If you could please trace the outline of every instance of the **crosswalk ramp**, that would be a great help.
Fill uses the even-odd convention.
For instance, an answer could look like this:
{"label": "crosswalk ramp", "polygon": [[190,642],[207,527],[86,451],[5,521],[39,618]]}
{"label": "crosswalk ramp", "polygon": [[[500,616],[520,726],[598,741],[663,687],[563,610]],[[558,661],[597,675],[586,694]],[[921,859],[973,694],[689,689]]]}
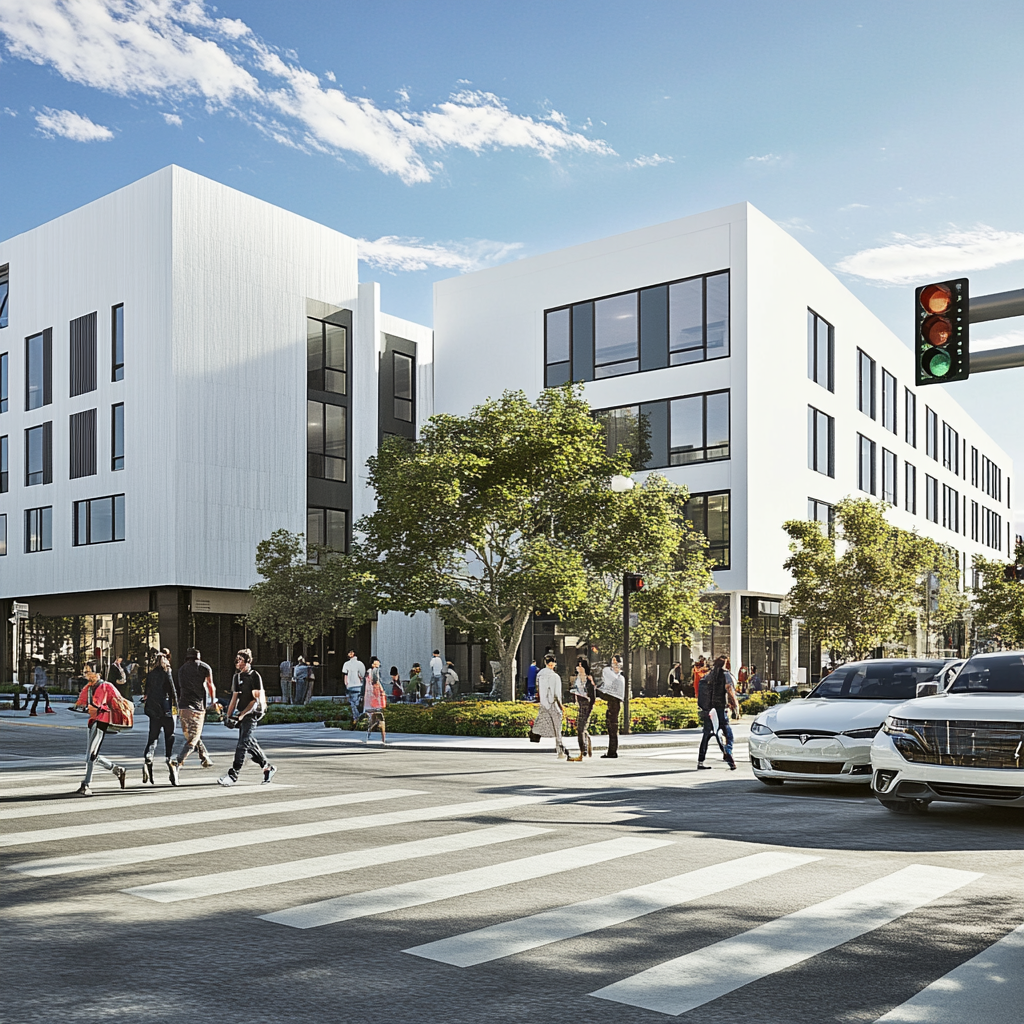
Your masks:
{"label": "crosswalk ramp", "polygon": [[[219,803],[197,788],[194,808],[179,800],[187,791],[143,792],[129,802],[114,796],[88,821],[48,807],[53,819],[37,823],[23,813],[33,802],[0,808],[0,847],[6,879],[30,885],[60,874],[80,892],[115,896],[126,906],[166,905],[172,919],[188,919],[190,900],[224,909],[275,941],[292,929],[344,942],[349,921],[390,941],[402,972],[446,970],[455,989],[462,971],[481,980],[509,965],[551,964],[586,1008],[587,1002],[681,1018],[710,1004],[730,1005],[755,983],[801,968],[848,942],[872,943],[878,930],[903,921],[912,929],[917,917],[949,899],[967,899],[983,872],[953,869],[919,855],[916,863],[844,869],[840,854],[717,842],[715,857],[693,860],[698,839],[654,828],[588,822],[588,832],[549,808],[584,803],[598,819],[601,796],[589,790],[536,790],[474,794],[471,799],[444,798],[426,786],[311,795],[299,786],[225,790]],[[1019,1021],[1024,997],[1024,924],[927,986],[880,1018],[888,1024]],[[598,983],[593,971],[573,971],[579,941],[616,943],[626,933],[643,953]],[[724,899],[732,909],[733,933],[680,949],[658,941],[658,935],[702,934],[699,926]],[[743,929],[741,910],[756,893],[759,907],[779,905],[777,915]]]}

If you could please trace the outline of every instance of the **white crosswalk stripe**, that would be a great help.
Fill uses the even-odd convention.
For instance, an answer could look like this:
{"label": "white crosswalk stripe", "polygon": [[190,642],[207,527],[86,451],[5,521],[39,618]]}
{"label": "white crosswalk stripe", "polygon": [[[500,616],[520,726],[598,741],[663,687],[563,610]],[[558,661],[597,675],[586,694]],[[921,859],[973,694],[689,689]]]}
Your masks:
{"label": "white crosswalk stripe", "polygon": [[198,824],[218,822],[232,822],[240,818],[297,812],[424,795],[424,790],[397,789],[333,795],[295,800],[289,800],[157,816],[26,831],[0,835],[0,848],[67,840],[102,835],[176,827],[190,827]]}
{"label": "white crosswalk stripe", "polygon": [[34,876],[45,876],[131,865],[143,862],[213,852],[219,850],[384,826],[454,817],[465,817],[562,799],[569,794],[549,794],[544,796],[515,796],[422,808],[230,833],[208,837],[34,860],[11,865],[11,870]]}
{"label": "white crosswalk stripe", "polygon": [[488,962],[558,941],[583,935],[671,907],[703,898],[820,859],[813,856],[767,852],[710,866],[623,891],[558,908],[408,949],[404,952],[455,966],[466,967]]}
{"label": "white crosswalk stripe", "polygon": [[262,916],[262,919],[300,929],[306,929],[422,905],[580,868],[670,845],[672,841],[632,837],[624,837],[441,876],[414,881],[303,905]]}
{"label": "white crosswalk stripe", "polygon": [[984,950],[879,1019],[878,1024],[961,1024],[974,1020],[980,1024],[1018,1024],[1024,1016],[1024,924]]}
{"label": "white crosswalk stripe", "polygon": [[304,879],[347,872],[377,865],[462,851],[494,844],[530,838],[552,830],[514,823],[428,839],[243,869],[185,878],[124,889],[125,893],[164,903],[217,895]]}
{"label": "white crosswalk stripe", "polygon": [[765,924],[744,933],[668,961],[591,993],[596,997],[671,1015],[680,1015],[757,980],[793,966],[891,922],[983,876],[978,873],[931,866],[914,865],[850,891]]}

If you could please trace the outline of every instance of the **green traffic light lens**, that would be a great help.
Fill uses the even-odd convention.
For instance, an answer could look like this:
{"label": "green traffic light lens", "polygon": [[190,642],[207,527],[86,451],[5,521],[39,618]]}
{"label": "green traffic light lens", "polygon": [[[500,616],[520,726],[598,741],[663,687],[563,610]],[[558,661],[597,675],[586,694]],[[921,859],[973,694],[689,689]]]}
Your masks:
{"label": "green traffic light lens", "polygon": [[923,367],[927,373],[934,377],[942,377],[949,373],[952,365],[952,360],[948,352],[943,349],[936,349],[931,352],[924,354],[922,361]]}

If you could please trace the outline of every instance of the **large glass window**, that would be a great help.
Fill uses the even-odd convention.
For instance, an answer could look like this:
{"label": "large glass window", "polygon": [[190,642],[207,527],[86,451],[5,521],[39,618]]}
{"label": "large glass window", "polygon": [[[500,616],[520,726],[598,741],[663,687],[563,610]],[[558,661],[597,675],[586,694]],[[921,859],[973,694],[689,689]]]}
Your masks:
{"label": "large glass window", "polygon": [[995,512],[986,508],[982,508],[983,518],[983,535],[982,542],[989,547],[1001,551],[1003,535],[1002,524],[1002,518]]}
{"label": "large glass window", "polygon": [[112,366],[112,381],[124,380],[124,311],[123,303],[113,307],[111,313]]}
{"label": "large glass window", "polygon": [[979,486],[979,450],[972,446],[971,451],[971,484],[974,486]]}
{"label": "large glass window", "polygon": [[345,481],[347,477],[347,434],[346,411],[344,407],[312,401],[307,401],[307,428],[308,476],[321,479]]}
{"label": "large glass window", "polygon": [[915,448],[917,441],[916,400],[916,395],[909,388],[905,388],[905,408],[904,412],[905,434],[905,442]]}
{"label": "large glass window", "polygon": [[0,328],[4,328],[8,326],[9,286],[9,270],[8,265],[4,265],[0,270]]}
{"label": "large glass window", "polygon": [[936,478],[926,474],[925,481],[926,517],[930,522],[939,523],[939,501],[938,482]]}
{"label": "large glass window", "polygon": [[32,410],[52,402],[51,384],[51,353],[52,333],[48,330],[26,338],[26,410]]}
{"label": "large glass window", "polygon": [[831,477],[835,477],[834,462],[834,443],[835,423],[834,418],[808,405],[808,468]]}
{"label": "large glass window", "polygon": [[947,423],[943,422],[942,429],[942,458],[943,466],[955,475],[959,475],[959,457],[960,447],[959,434]]}
{"label": "large glass window", "polygon": [[834,391],[834,327],[811,310],[807,309],[808,349],[808,377],[830,391]]}
{"label": "large glass window", "polygon": [[124,469],[125,462],[124,445],[124,403],[112,405],[111,416],[111,471],[119,471]]}
{"label": "large glass window", "polygon": [[832,535],[834,528],[834,508],[831,504],[812,498],[808,498],[808,520],[818,522],[824,527],[827,534]]}
{"label": "large glass window", "polygon": [[912,514],[917,514],[917,508],[916,467],[909,463],[905,463],[904,498],[904,507],[906,511]]}
{"label": "large glass window", "polygon": [[926,407],[925,439],[926,455],[937,461],[939,459],[938,446],[939,442],[938,427],[938,416],[934,411]]}
{"label": "large glass window", "polygon": [[876,418],[875,383],[876,366],[875,361],[858,348],[857,355],[858,389],[858,409],[873,419]]}
{"label": "large glass window", "polygon": [[7,435],[0,437],[0,493],[6,493],[9,489],[9,449],[8,438]]}
{"label": "large glass window", "polygon": [[858,434],[858,485],[859,489],[871,494],[876,494],[876,443],[863,435]]}
{"label": "large glass window", "polygon": [[30,553],[52,550],[52,506],[29,509],[25,511],[25,552]]}
{"label": "large glass window", "polygon": [[344,553],[347,549],[347,512],[343,510],[319,508],[307,508],[307,561],[317,565],[320,559],[318,549],[325,549],[329,552]]}
{"label": "large glass window", "polygon": [[897,382],[895,377],[883,368],[882,375],[882,423],[885,428],[895,434],[897,433]]}
{"label": "large glass window", "polygon": [[998,466],[987,457],[982,455],[981,466],[981,487],[989,496],[998,501],[1002,501],[1002,473]]}
{"label": "large glass window", "polygon": [[125,537],[124,494],[73,502],[73,516],[74,530],[73,545],[78,546],[124,541]]}
{"label": "large glass window", "polygon": [[0,355],[0,413],[6,413],[9,408],[9,391],[8,386],[9,382],[8,369],[9,364],[8,353],[5,352]]}
{"label": "large glass window", "polygon": [[685,515],[698,531],[704,534],[708,540],[707,555],[715,561],[717,569],[728,569],[730,554],[729,492],[720,492],[691,495],[685,506]]}
{"label": "large glass window", "polygon": [[596,378],[601,378],[637,372],[639,368],[639,337],[638,292],[633,292],[595,301],[594,306],[594,374]]}
{"label": "large glass window", "polygon": [[883,448],[882,453],[882,500],[887,502],[894,506],[897,504],[897,473],[898,461],[895,454]]}
{"label": "large glass window", "polygon": [[980,538],[980,507],[978,501],[971,501],[971,539],[977,542]]}
{"label": "large glass window", "polygon": [[25,430],[26,476],[26,487],[52,483],[52,423],[48,422]]}
{"label": "large glass window", "polygon": [[954,532],[958,533],[960,528],[959,519],[959,496],[958,491],[944,484],[942,490],[942,525]]}
{"label": "large glass window", "polygon": [[308,378],[307,385],[310,390],[339,394],[347,394],[347,329],[343,326],[319,320],[307,318],[307,364]]}
{"label": "large glass window", "polygon": [[414,359],[409,355],[397,351],[392,353],[393,361],[394,419],[410,423],[414,421]]}

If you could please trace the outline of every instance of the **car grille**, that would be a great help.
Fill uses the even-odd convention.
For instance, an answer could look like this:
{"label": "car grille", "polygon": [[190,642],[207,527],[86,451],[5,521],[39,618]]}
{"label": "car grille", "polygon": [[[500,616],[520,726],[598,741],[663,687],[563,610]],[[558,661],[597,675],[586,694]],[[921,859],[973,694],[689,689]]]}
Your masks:
{"label": "car grille", "polygon": [[995,786],[985,786],[965,784],[946,784],[933,782],[929,784],[933,791],[940,796],[952,798],[981,799],[988,800],[1011,801],[1018,800],[1024,797],[1024,789],[1011,787]]}
{"label": "car grille", "polygon": [[1016,722],[956,721],[909,721],[912,733],[894,735],[893,741],[902,756],[909,762],[971,768],[996,769],[1021,769],[1024,765],[1024,724]]}
{"label": "car grille", "polygon": [[774,735],[784,738],[795,738],[799,739],[803,737],[810,739],[832,738],[839,734],[835,732],[822,730],[800,729],[777,730]]}
{"label": "car grille", "polygon": [[784,772],[814,775],[825,775],[840,774],[844,766],[843,762],[839,761],[831,762],[823,762],[792,760],[783,760],[771,759],[771,765],[774,770]]}

